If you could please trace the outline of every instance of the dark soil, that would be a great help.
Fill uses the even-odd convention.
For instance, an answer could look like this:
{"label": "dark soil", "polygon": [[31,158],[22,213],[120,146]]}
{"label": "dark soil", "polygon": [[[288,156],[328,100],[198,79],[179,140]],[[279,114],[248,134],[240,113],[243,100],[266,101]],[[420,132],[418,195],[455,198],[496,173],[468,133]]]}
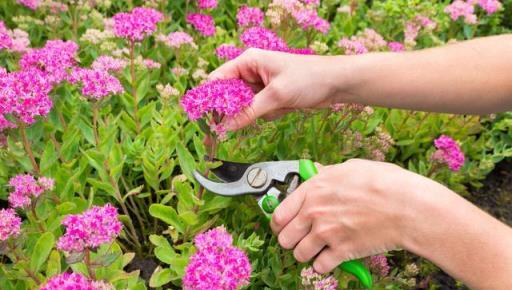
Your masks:
{"label": "dark soil", "polygon": [[150,258],[145,258],[143,259],[136,256],[125,268],[125,271],[130,272],[137,270],[140,270],[140,277],[146,281],[150,281],[149,280],[152,274],[157,267],[158,265],[156,261],[154,259]]}
{"label": "dark soil", "polygon": [[[471,194],[467,199],[498,219],[512,227],[512,160],[505,160],[496,165],[495,169],[487,176],[483,187],[470,190]],[[422,284],[418,289],[429,289],[429,285],[435,285],[444,290],[455,289],[469,289],[466,287],[457,287],[455,280],[445,273],[441,271],[434,275],[425,279]]]}

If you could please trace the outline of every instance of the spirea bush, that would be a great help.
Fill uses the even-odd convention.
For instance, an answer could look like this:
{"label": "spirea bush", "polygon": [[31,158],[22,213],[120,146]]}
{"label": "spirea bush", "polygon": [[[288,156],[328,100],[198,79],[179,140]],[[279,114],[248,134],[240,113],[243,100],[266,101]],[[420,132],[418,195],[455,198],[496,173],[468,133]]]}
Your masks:
{"label": "spirea bush", "polygon": [[[250,87],[241,80],[206,81],[209,72],[252,47],[298,54],[360,54],[379,51],[398,53],[511,31],[512,1],[485,0],[425,1],[291,0],[241,1],[219,0],[131,0],[5,0],[0,2],[0,245],[0,284],[2,289],[238,289],[313,289],[360,288],[352,276],[336,271],[328,275],[317,275],[309,265],[297,263],[290,252],[280,248],[257,204],[250,197],[228,198],[207,193],[192,178],[194,168],[206,173],[217,164],[204,159],[205,155],[240,162],[308,158],[328,165],[356,157],[392,162],[440,181],[464,196],[469,186],[478,187],[497,162],[512,155],[512,114],[480,116],[439,114],[369,107],[356,104],[334,104],[330,109],[297,111],[276,122],[260,122],[237,133],[229,132],[222,125],[223,118],[242,112],[254,99]],[[412,254],[396,251],[367,258],[365,262],[371,270],[378,289],[413,289],[418,286],[437,287],[431,278],[439,269]]]}

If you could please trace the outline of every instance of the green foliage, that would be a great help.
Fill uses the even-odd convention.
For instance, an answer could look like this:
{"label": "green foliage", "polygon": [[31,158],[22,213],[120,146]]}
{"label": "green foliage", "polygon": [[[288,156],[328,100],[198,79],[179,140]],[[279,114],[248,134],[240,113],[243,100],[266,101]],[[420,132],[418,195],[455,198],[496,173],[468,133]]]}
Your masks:
{"label": "green foliage", "polygon": [[[6,184],[11,177],[26,172],[54,178],[57,185],[52,192],[37,199],[33,211],[19,211],[24,221],[22,232],[13,245],[0,246],[0,289],[34,289],[54,275],[71,270],[90,276],[83,255],[66,255],[56,250],[56,242],[63,233],[61,222],[66,215],[79,213],[92,206],[109,202],[118,206],[124,226],[122,236],[111,245],[105,245],[90,254],[97,279],[107,281],[119,289],[179,289],[189,258],[196,251],[192,242],[195,235],[217,225],[225,225],[235,237],[235,245],[248,252],[253,268],[250,289],[299,289],[300,272],[305,265],[298,264],[290,252],[280,248],[256,202],[249,197],[227,198],[204,192],[192,178],[193,169],[204,171],[215,166],[203,159],[209,150],[203,143],[204,134],[201,125],[189,121],[179,106],[179,96],[162,96],[156,88],[158,84],[170,84],[182,94],[203,80],[192,76],[198,70],[211,71],[222,63],[215,57],[215,48],[225,42],[237,43],[236,10],[242,4],[236,1],[220,0],[219,8],[211,11],[218,27],[217,34],[209,39],[194,35],[197,48],[174,50],[149,38],[136,47],[136,54],[159,62],[163,66],[155,71],[137,67],[133,76],[127,68],[118,76],[125,88],[126,93],[99,101],[86,100],[72,84],[64,84],[53,91],[54,108],[48,117],[27,128],[26,132],[41,172],[37,173],[23,144],[20,130],[9,130],[0,150],[0,199],[6,200],[10,191]],[[497,162],[512,156],[512,113],[489,116],[460,116],[379,108],[359,110],[345,108],[337,113],[330,110],[296,112],[274,122],[260,122],[252,127],[233,134],[217,148],[217,156],[222,159],[245,162],[307,158],[326,164],[342,162],[351,158],[384,159],[424,175],[429,175],[461,194],[467,194],[468,186],[478,187]],[[366,28],[374,28],[387,40],[404,41],[404,24],[420,13],[437,21],[437,29],[420,32],[414,49],[436,46],[450,41],[508,32],[512,27],[512,1],[503,1],[504,10],[489,16],[478,10],[479,24],[470,26],[459,21],[453,22],[443,11],[447,1],[400,0],[396,1],[354,1],[323,0],[319,13],[332,22],[331,31],[325,35],[312,35],[314,40],[327,45],[326,54],[343,53],[336,45],[340,38],[354,35]],[[9,28],[20,27],[29,33],[32,47],[43,46],[47,39],[75,39],[80,45],[80,65],[89,66],[98,55],[111,54],[114,49],[127,47],[126,41],[114,38],[98,44],[92,44],[80,38],[89,29],[104,29],[103,18],[148,2],[155,4],[168,17],[159,26],[159,34],[174,31],[193,31],[184,21],[185,12],[194,10],[191,1],[112,1],[111,5],[92,8],[71,6],[68,12],[58,14],[54,22],[47,11],[31,11],[10,0],[0,2],[0,16]],[[460,143],[467,160],[461,171],[454,173],[445,168],[433,170],[430,158],[434,151],[433,140],[443,134],[449,135]],[[413,259],[412,255],[397,253],[399,263],[387,278],[379,278],[375,289],[410,289],[402,279],[405,263]],[[147,282],[140,277],[144,267],[133,270],[135,257],[153,259],[158,265]],[[292,26],[285,37],[292,46],[302,47],[308,46],[310,35]],[[19,54],[0,51],[0,65],[11,71],[18,69]],[[358,288],[349,276],[336,271],[341,286],[351,289]],[[420,277],[425,277],[439,269],[422,260]],[[352,5],[352,14],[336,11],[342,5]],[[169,71],[178,66],[188,70],[183,76]],[[385,151],[380,141],[386,136],[393,140]],[[267,7],[268,1],[250,1],[249,5]],[[74,13],[79,13],[81,18],[76,22]],[[37,24],[47,18],[48,24]],[[94,120],[95,109],[99,117]]]}

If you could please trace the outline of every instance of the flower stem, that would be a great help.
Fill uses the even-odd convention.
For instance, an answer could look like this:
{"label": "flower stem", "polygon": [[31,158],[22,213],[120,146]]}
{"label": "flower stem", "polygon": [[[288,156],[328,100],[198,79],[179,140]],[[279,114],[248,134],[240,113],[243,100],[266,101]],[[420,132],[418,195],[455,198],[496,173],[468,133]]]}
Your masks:
{"label": "flower stem", "polygon": [[46,232],[46,230],[44,226],[40,220],[37,214],[35,209],[36,205],[37,204],[33,203],[35,204],[30,206],[31,213],[34,219],[34,221],[37,225],[40,231],[42,232]]}
{"label": "flower stem", "polygon": [[97,123],[98,121],[98,103],[95,101],[94,101],[92,106],[93,118],[93,129],[96,146],[97,147],[99,147],[100,142],[99,141],[99,136]]}
{"label": "flower stem", "polygon": [[[19,261],[22,260],[26,260],[26,259],[20,256],[17,252],[17,250],[15,246],[12,242],[12,241],[8,243],[8,246],[11,250],[14,256],[14,258],[13,262],[17,264],[19,264]],[[22,267],[22,268],[27,275],[38,285],[39,285],[42,283],[41,281],[33,271],[26,267]]]}
{"label": "flower stem", "polygon": [[23,122],[19,122],[19,126],[22,139],[22,142],[25,150],[31,161],[34,172],[38,175],[40,175],[40,169],[36,161],[30,144],[27,137],[25,125]]}
{"label": "flower stem", "polygon": [[94,269],[91,262],[90,251],[87,247],[84,251],[85,251],[84,259],[84,263],[86,267],[90,278],[94,280],[96,279]]}
{"label": "flower stem", "polygon": [[133,115],[134,113],[134,119],[136,126],[136,132],[140,134],[140,124],[138,116],[138,101],[136,84],[135,65],[135,43],[134,41],[130,41],[130,70],[131,80],[132,94],[134,102]]}

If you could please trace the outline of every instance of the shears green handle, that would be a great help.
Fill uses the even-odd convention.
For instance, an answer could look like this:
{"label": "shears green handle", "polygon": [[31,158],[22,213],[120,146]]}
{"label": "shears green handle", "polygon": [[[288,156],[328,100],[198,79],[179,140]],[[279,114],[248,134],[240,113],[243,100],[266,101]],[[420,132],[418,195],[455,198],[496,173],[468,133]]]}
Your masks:
{"label": "shears green handle", "polygon": [[[341,263],[339,266],[340,269],[356,277],[365,288],[371,288],[373,283],[371,274],[361,261],[357,260],[352,260]],[[304,159],[299,161],[299,174],[302,180],[305,181],[315,176],[318,172],[317,168],[311,160],[306,160]]]}

